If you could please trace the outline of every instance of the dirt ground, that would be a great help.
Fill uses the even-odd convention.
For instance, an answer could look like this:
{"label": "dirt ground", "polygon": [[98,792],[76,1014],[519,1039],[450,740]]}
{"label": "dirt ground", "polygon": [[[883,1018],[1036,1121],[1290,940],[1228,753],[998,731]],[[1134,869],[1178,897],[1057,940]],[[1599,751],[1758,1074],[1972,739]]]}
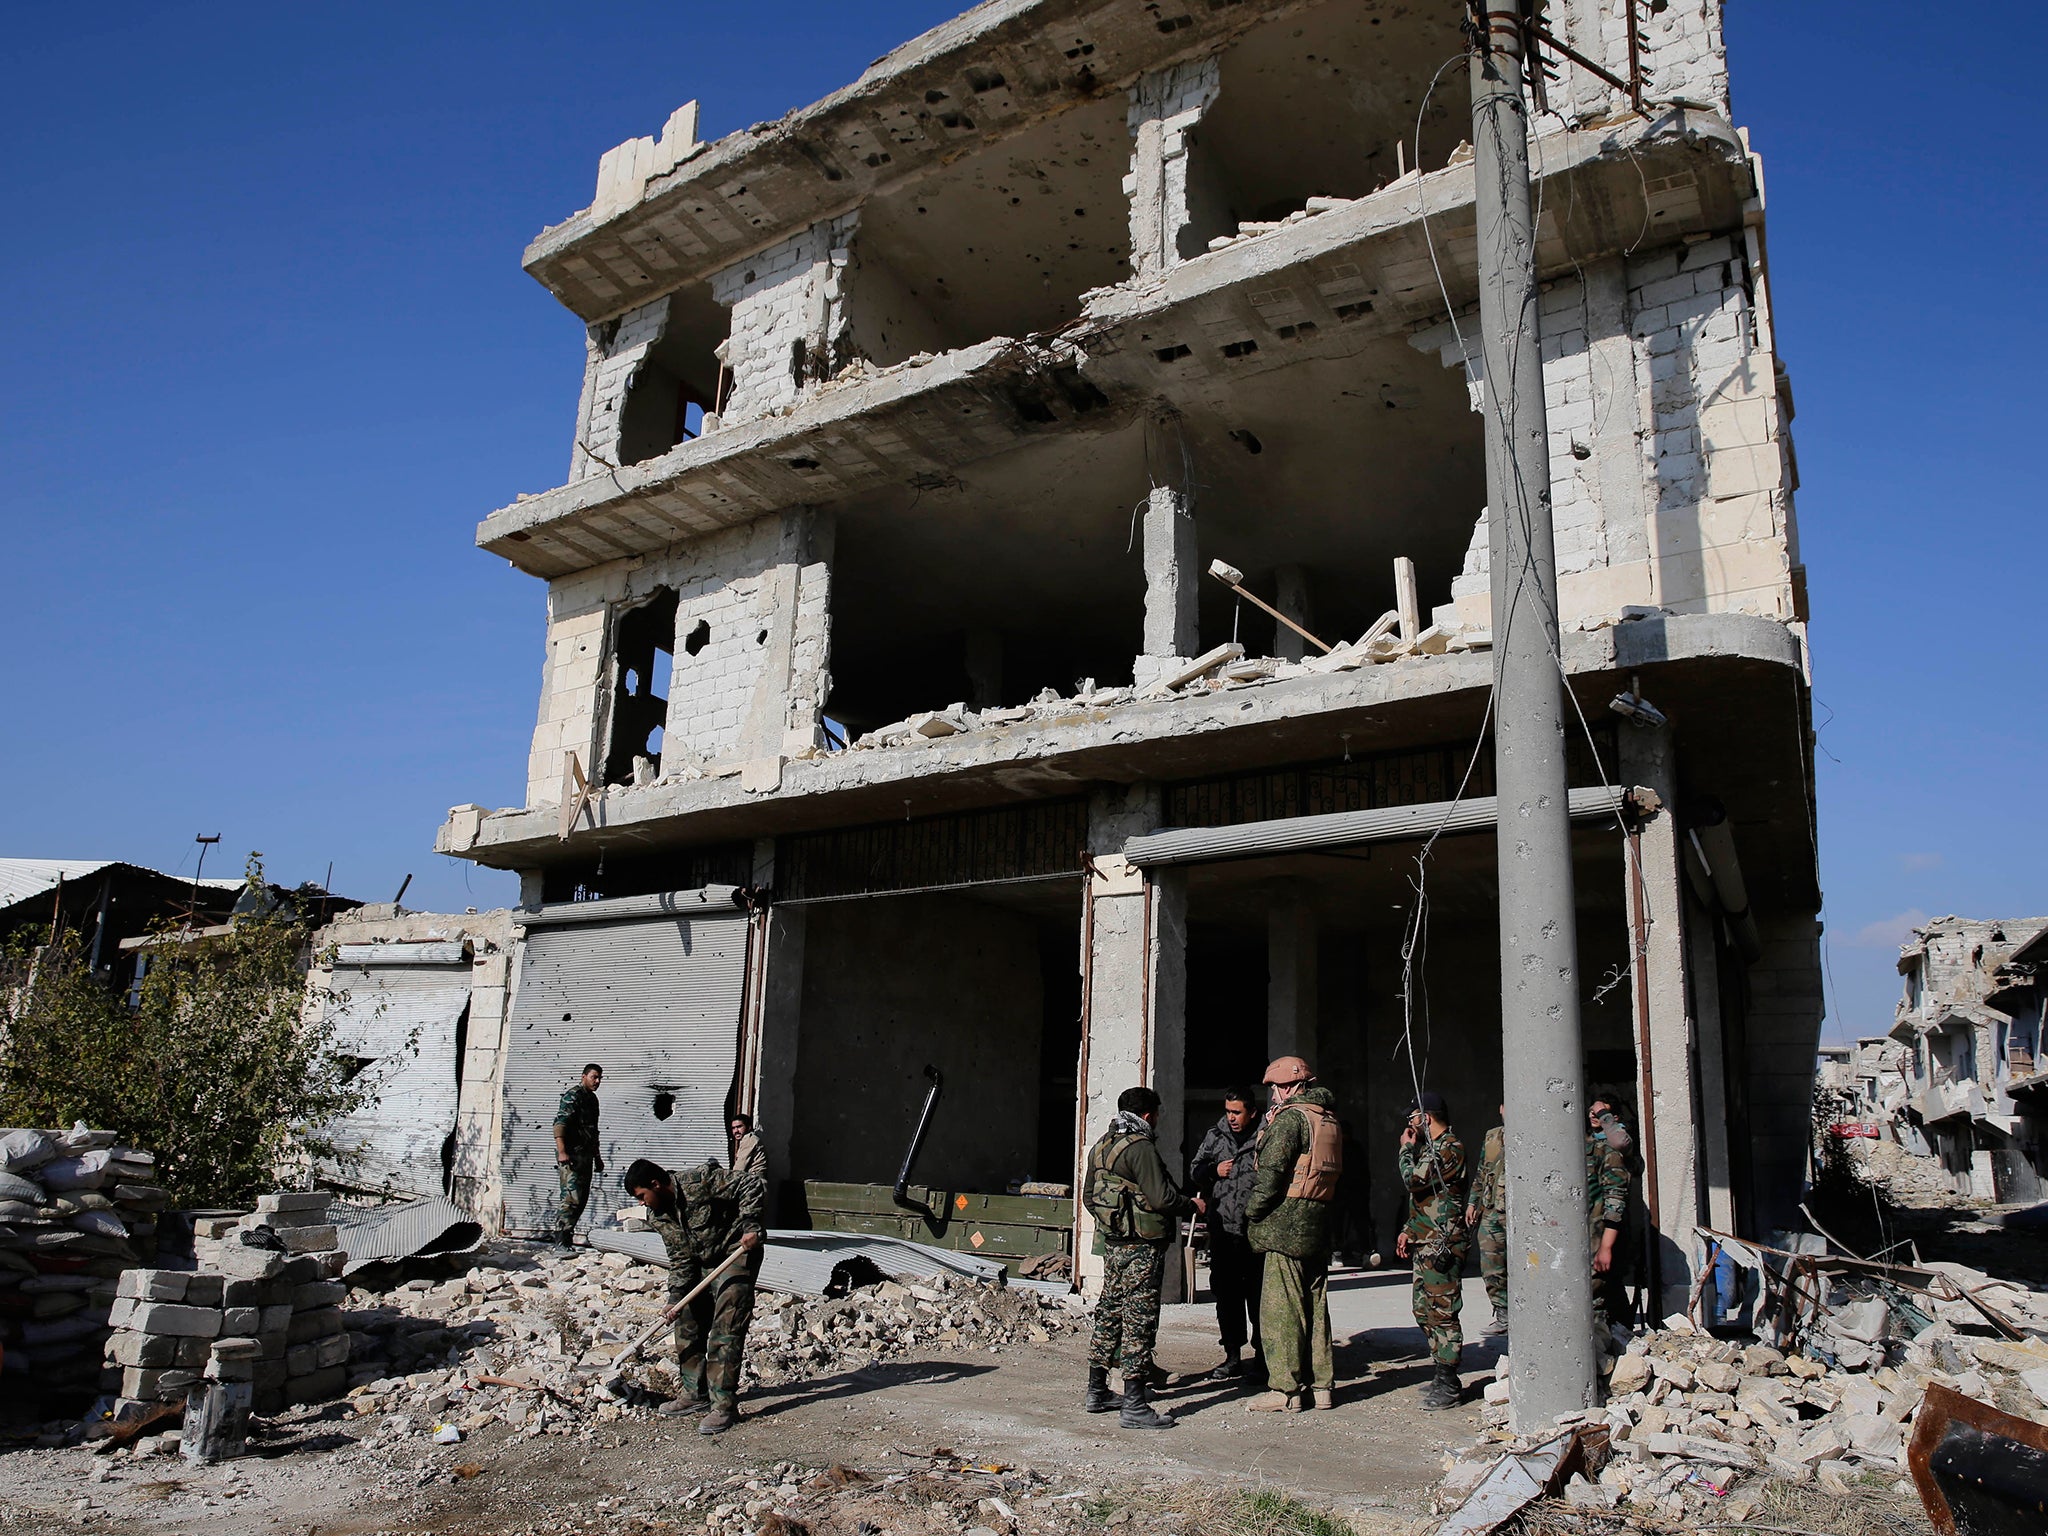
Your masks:
{"label": "dirt ground", "polygon": [[[1189,1379],[1167,1387],[1158,1401],[1181,1422],[1170,1432],[1119,1431],[1113,1418],[1079,1412],[1086,1337],[1000,1352],[937,1353],[832,1377],[759,1389],[745,1401],[743,1422],[721,1438],[699,1437],[691,1420],[563,1420],[561,1434],[490,1426],[458,1445],[433,1445],[427,1421],[396,1425],[336,1403],[277,1422],[253,1455],[214,1467],[189,1469],[176,1457],[95,1456],[88,1447],[17,1451],[0,1457],[0,1532],[206,1533],[210,1536],[365,1536],[386,1532],[489,1536],[707,1531],[753,1536],[771,1505],[818,1536],[1043,1536],[1087,1528],[1125,1536],[1190,1530],[1188,1509],[1241,1488],[1274,1490],[1349,1521],[1360,1536],[1402,1536],[1426,1525],[1427,1491],[1441,1477],[1440,1452],[1475,1438],[1476,1407],[1425,1415],[1415,1405],[1427,1372],[1414,1329],[1366,1329],[1340,1342],[1338,1407],[1328,1412],[1273,1416],[1242,1411],[1248,1392]],[[1160,1365],[1191,1375],[1215,1362],[1213,1319],[1179,1308],[1162,1329]],[[838,1464],[876,1481],[804,1492],[802,1482]],[[949,1470],[937,1449],[1001,1471]]]}

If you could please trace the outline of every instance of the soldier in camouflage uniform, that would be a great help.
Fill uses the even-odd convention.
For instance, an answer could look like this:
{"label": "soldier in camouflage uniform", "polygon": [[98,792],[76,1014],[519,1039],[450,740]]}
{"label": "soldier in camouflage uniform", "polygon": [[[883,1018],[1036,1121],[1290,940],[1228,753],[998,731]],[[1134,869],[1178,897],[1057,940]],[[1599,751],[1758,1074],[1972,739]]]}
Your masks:
{"label": "soldier in camouflage uniform", "polygon": [[[1206,1208],[1201,1198],[1183,1195],[1170,1176],[1156,1144],[1154,1127],[1161,1100],[1154,1090],[1140,1086],[1123,1091],[1109,1128],[1090,1150],[1084,1174],[1083,1204],[1095,1220],[1105,1262],[1104,1290],[1096,1305],[1090,1348],[1085,1412],[1120,1410],[1120,1428],[1175,1428],[1175,1421],[1150,1407],[1151,1373],[1164,1273],[1164,1257],[1182,1213]],[[1107,1387],[1107,1371],[1121,1365],[1122,1402]]]}
{"label": "soldier in camouflage uniform", "polygon": [[1433,1091],[1424,1091],[1400,1138],[1399,1167],[1408,1195],[1409,1215],[1397,1242],[1397,1254],[1410,1259],[1413,1272],[1412,1307],[1417,1324],[1423,1329],[1434,1365],[1434,1378],[1421,1399],[1422,1408],[1436,1410],[1457,1406],[1462,1389],[1457,1370],[1462,1349],[1460,1284],[1467,1243],[1463,1222],[1466,1187],[1466,1154],[1462,1143],[1450,1127],[1445,1099]]}
{"label": "soldier in camouflage uniform", "polygon": [[604,1172],[604,1163],[598,1150],[600,1109],[596,1093],[603,1080],[603,1069],[598,1063],[588,1063],[577,1081],[562,1092],[553,1124],[559,1179],[558,1240],[565,1244],[572,1241],[576,1225],[588,1201],[593,1175]]}
{"label": "soldier in camouflage uniform", "polygon": [[1266,1353],[1269,1390],[1246,1405],[1250,1411],[1292,1412],[1309,1405],[1325,1410],[1334,1406],[1334,1363],[1327,1299],[1327,1275],[1333,1242],[1335,1203],[1342,1171],[1342,1129],[1334,1114],[1335,1095],[1314,1080],[1309,1065],[1299,1057],[1279,1057],[1264,1075],[1275,1106],[1257,1144],[1252,1190],[1246,1205],[1247,1239],[1264,1260],[1259,1294],[1260,1332]]}
{"label": "soldier in camouflage uniform", "polygon": [[1465,1218],[1480,1257],[1480,1270],[1491,1304],[1492,1318],[1481,1331],[1486,1336],[1501,1336],[1508,1333],[1506,1270],[1507,1245],[1505,1211],[1504,1126],[1495,1126],[1485,1134],[1480,1164],[1472,1177]]}
{"label": "soldier in camouflage uniform", "polygon": [[1592,1280],[1594,1337],[1602,1352],[1613,1352],[1610,1324],[1612,1292],[1621,1284],[1622,1272],[1616,1256],[1620,1235],[1628,1219],[1631,1180],[1623,1149],[1628,1143],[1626,1130],[1619,1132],[1618,1142],[1610,1139],[1610,1129],[1620,1129],[1606,1100],[1596,1100],[1589,1113],[1589,1132],[1586,1142],[1586,1176]]}
{"label": "soldier in camouflage uniform", "polygon": [[[669,1257],[668,1291],[678,1369],[684,1389],[678,1412],[704,1414],[699,1433],[714,1436],[737,1420],[737,1395],[746,1332],[751,1318],[755,1283],[764,1255],[766,1186],[753,1174],[725,1169],[713,1160],[673,1175],[645,1158],[631,1164],[622,1182],[648,1211]],[[683,1308],[676,1305],[691,1288],[731,1256],[736,1247],[749,1255]]]}

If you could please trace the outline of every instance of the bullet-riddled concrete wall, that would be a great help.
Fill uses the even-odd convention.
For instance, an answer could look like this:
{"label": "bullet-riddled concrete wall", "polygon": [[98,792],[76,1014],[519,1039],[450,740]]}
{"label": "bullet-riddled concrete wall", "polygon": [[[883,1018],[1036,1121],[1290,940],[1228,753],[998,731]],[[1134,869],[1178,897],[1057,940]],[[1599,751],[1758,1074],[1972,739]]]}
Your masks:
{"label": "bullet-riddled concrete wall", "polygon": [[[1793,479],[1772,339],[1745,246],[1727,236],[1589,267],[1584,279],[1553,283],[1542,294],[1541,322],[1561,616],[1566,627],[1618,617],[1626,606],[1662,607],[1674,613],[1739,612],[1788,621],[1800,616],[1798,539],[1792,504]],[[1486,520],[1482,515],[1440,621],[1485,628],[1490,608]],[[1438,351],[1447,366],[1468,365],[1475,410],[1486,408],[1472,315],[1417,334],[1415,344]]]}
{"label": "bullet-riddled concrete wall", "polygon": [[606,647],[615,615],[668,589],[678,600],[668,714],[660,758],[663,777],[715,771],[810,748],[816,741],[826,682],[831,524],[829,515],[796,509],[679,547],[666,554],[618,561],[552,583],[541,711],[529,759],[527,804],[558,804],[566,751],[576,751],[587,777],[600,777],[612,666]]}
{"label": "bullet-riddled concrete wall", "polygon": [[802,1002],[790,1158],[792,1178],[893,1184],[928,1087],[923,1066],[937,1067],[946,1084],[913,1180],[936,1188],[1001,1193],[1011,1179],[1031,1178],[1036,1162],[1043,1010],[1039,930],[1033,920],[959,895],[929,895],[819,903],[806,910]]}

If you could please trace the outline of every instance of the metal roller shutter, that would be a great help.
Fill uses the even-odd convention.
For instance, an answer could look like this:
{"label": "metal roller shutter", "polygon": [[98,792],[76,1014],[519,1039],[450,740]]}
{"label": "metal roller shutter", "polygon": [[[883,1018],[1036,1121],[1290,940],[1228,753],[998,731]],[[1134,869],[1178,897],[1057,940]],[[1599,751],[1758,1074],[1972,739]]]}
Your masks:
{"label": "metal roller shutter", "polygon": [[455,1127],[460,1077],[457,1036],[470,999],[471,968],[460,943],[345,945],[339,951],[330,983],[329,1017],[335,1024],[334,1050],[369,1061],[364,1071],[376,1080],[378,1100],[329,1127],[329,1133],[340,1146],[361,1148],[352,1161],[325,1170],[334,1181],[348,1186],[422,1196],[442,1195],[446,1186],[445,1149]]}
{"label": "metal roller shutter", "polygon": [[635,1157],[648,1157],[668,1168],[728,1157],[723,1114],[736,1069],[747,964],[747,916],[732,905],[729,887],[699,892],[552,907],[528,916],[509,1031],[501,1160],[507,1231],[528,1234],[553,1231],[560,1193],[551,1128],[561,1093],[589,1060],[604,1066],[599,1143],[607,1168],[579,1226],[602,1225],[627,1199],[615,1181]]}

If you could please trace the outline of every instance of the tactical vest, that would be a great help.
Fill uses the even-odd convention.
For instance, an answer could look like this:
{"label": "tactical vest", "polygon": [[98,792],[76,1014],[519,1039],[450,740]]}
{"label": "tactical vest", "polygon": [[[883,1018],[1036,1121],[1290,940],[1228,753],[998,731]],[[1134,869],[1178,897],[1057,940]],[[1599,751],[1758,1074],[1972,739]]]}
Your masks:
{"label": "tactical vest", "polygon": [[1160,1242],[1169,1236],[1168,1218],[1145,1207],[1137,1182],[1114,1171],[1112,1166],[1127,1148],[1146,1138],[1128,1133],[1104,1135],[1089,1153],[1082,1200],[1105,1240]]}
{"label": "tactical vest", "polygon": [[1333,1113],[1321,1104],[1295,1101],[1284,1106],[1284,1110],[1298,1110],[1307,1120],[1311,1133],[1309,1146],[1296,1160],[1286,1197],[1327,1204],[1334,1203],[1343,1166],[1341,1127]]}

